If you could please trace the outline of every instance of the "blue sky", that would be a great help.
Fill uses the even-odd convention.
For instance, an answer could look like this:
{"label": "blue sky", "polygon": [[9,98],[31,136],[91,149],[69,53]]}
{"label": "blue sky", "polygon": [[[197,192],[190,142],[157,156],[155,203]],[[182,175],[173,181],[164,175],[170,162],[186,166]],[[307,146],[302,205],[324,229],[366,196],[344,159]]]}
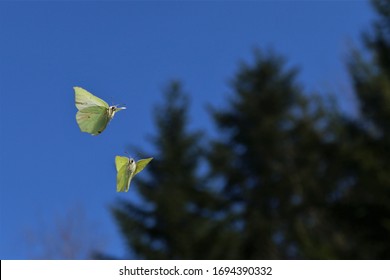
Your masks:
{"label": "blue sky", "polygon": [[[213,133],[214,127],[205,109],[205,105],[224,106],[230,80],[236,72],[240,61],[252,62],[254,48],[271,48],[288,58],[288,65],[300,67],[299,79],[308,91],[317,90],[322,92],[337,91],[345,109],[351,111],[351,92],[344,64],[350,45],[359,43],[361,31],[370,27],[374,14],[367,1],[251,1],[245,2],[225,1],[197,1],[181,3],[177,1],[89,2],[0,2],[0,259],[24,259],[36,256],[31,244],[27,244],[25,234],[30,231],[43,236],[56,234],[55,226],[68,213],[78,213],[79,207],[83,215],[74,214],[85,225],[79,230],[80,238],[101,235],[105,243],[105,252],[122,258],[126,252],[118,230],[108,210],[119,198],[134,199],[137,185],[133,184],[129,192],[117,194],[115,190],[116,175],[114,165],[115,155],[124,153],[128,144],[153,153],[153,148],[146,140],[147,135],[154,134],[153,107],[162,100],[161,91],[171,79],[179,79],[183,82],[185,90],[191,94],[191,128],[201,128]],[[80,131],[75,120],[74,93],[72,87],[77,85],[83,87],[112,104],[125,103],[129,110],[118,113],[105,131],[96,138]]]}

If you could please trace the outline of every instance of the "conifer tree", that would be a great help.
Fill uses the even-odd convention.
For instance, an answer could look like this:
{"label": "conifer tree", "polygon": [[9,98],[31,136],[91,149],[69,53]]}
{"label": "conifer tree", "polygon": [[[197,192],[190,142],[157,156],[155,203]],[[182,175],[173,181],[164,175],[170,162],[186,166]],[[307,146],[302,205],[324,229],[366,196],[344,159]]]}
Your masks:
{"label": "conifer tree", "polygon": [[244,259],[279,259],[303,257],[300,245],[311,242],[311,235],[302,236],[302,231],[306,231],[311,219],[318,223],[323,211],[323,194],[330,190],[317,179],[324,177],[319,171],[326,165],[323,161],[323,154],[326,150],[324,138],[329,129],[325,118],[327,114],[321,102],[316,102],[305,96],[296,81],[297,70],[293,69],[286,69],[284,60],[276,55],[257,52],[254,65],[243,64],[232,84],[233,92],[230,97],[230,102],[227,109],[214,110],[213,115],[218,126],[224,136],[214,142],[208,156],[212,166],[212,177],[221,178],[226,207],[230,212],[230,227],[235,240],[236,253],[235,258]]}

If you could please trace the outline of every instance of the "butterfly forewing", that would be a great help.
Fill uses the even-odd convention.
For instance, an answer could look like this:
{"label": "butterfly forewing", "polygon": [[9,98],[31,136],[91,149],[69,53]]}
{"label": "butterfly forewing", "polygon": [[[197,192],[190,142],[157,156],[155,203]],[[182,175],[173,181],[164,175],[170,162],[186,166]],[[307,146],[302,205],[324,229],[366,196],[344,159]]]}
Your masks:
{"label": "butterfly forewing", "polygon": [[115,159],[115,163],[117,172],[119,172],[119,171],[123,166],[128,164],[129,160],[129,158],[121,156],[116,156]]}
{"label": "butterfly forewing", "polygon": [[81,110],[92,106],[97,106],[104,107],[108,109],[109,105],[103,100],[98,97],[95,96],[86,90],[80,87],[74,87],[75,93],[75,100],[77,109]]}
{"label": "butterfly forewing", "polygon": [[145,159],[142,159],[138,161],[137,160],[136,169],[135,171],[134,174],[135,175],[143,170],[146,166],[153,158],[149,158]]}

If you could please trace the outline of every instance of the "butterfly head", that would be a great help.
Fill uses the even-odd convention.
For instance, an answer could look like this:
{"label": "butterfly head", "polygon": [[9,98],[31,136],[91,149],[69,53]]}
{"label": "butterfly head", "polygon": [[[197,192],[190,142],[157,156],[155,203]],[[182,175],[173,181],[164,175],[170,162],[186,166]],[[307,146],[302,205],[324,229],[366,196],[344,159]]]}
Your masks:
{"label": "butterfly head", "polygon": [[110,106],[108,109],[108,115],[111,120],[114,117],[115,113],[121,110],[126,109],[126,107],[120,107],[114,106]]}

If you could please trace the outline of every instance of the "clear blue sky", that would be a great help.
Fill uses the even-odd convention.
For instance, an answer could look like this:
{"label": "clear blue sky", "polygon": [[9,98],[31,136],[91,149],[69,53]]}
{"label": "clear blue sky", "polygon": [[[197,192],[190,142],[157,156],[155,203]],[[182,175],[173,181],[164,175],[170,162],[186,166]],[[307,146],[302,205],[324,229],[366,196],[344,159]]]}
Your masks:
{"label": "clear blue sky", "polygon": [[[25,236],[29,230],[42,235],[55,234],[52,226],[73,209],[82,208],[86,217],[80,218],[86,226],[78,234],[87,237],[102,234],[106,242],[105,251],[121,258],[125,252],[122,239],[107,208],[120,198],[134,199],[137,185],[133,184],[129,192],[117,194],[115,188],[114,156],[123,153],[129,144],[153,152],[145,137],[154,133],[153,108],[161,99],[161,89],[172,79],[181,79],[192,100],[191,115],[191,128],[205,128],[212,133],[213,127],[204,105],[223,106],[229,88],[228,83],[238,68],[238,63],[243,60],[251,63],[253,47],[272,48],[287,58],[290,65],[300,66],[301,70],[299,77],[308,90],[340,90],[345,108],[349,109],[348,81],[343,62],[351,42],[358,43],[361,31],[369,27],[374,15],[368,1],[258,1],[238,2],[206,1],[181,3],[177,1],[161,2],[133,2],[0,2],[0,259],[25,259],[33,255]],[[110,103],[126,103],[128,110],[118,113],[104,133],[96,137],[80,132],[75,120],[74,94],[72,88],[76,85],[84,87]]]}

